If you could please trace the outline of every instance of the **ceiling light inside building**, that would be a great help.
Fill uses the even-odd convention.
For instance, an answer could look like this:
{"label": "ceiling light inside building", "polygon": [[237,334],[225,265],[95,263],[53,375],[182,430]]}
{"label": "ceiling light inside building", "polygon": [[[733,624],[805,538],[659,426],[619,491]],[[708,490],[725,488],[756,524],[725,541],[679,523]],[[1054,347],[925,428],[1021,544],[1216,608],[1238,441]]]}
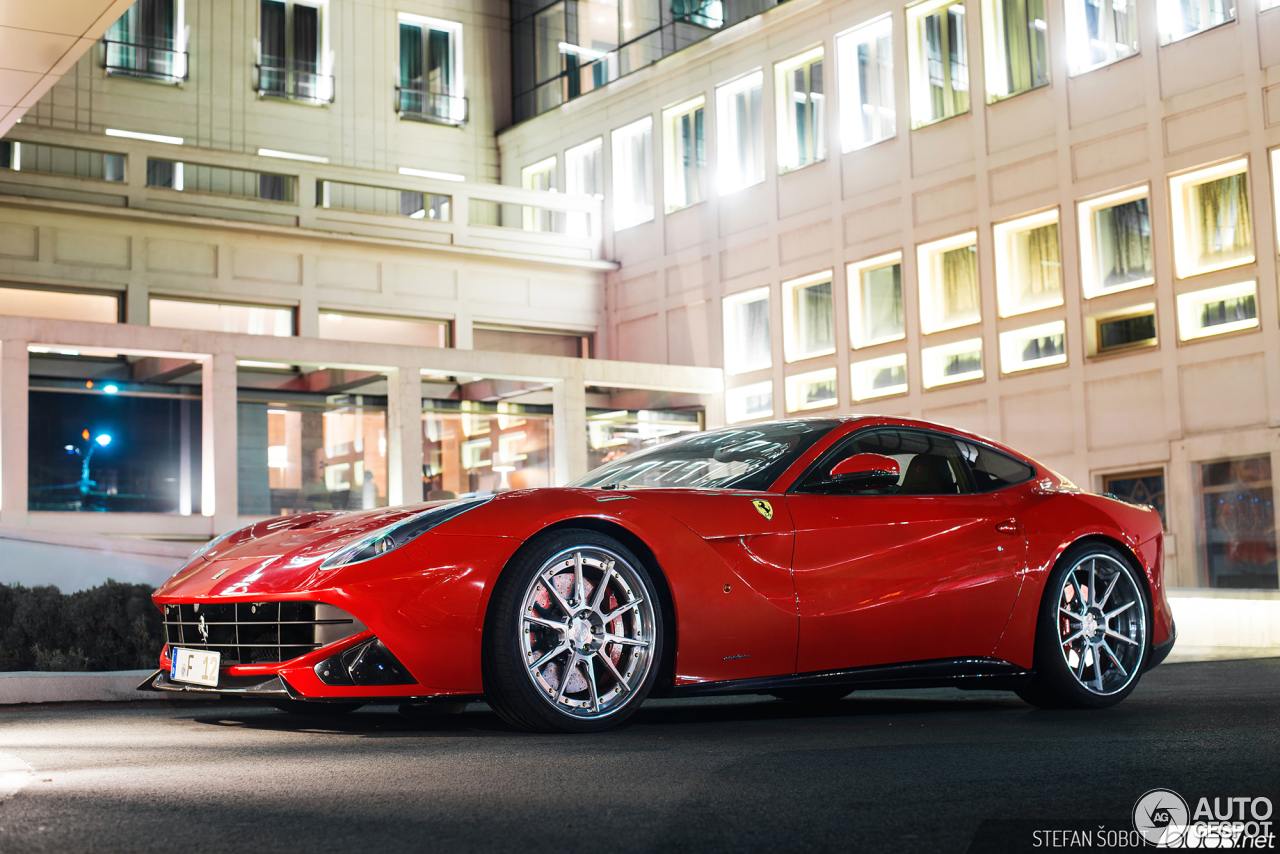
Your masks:
{"label": "ceiling light inside building", "polygon": [[401,175],[411,176],[458,182],[462,182],[466,180],[464,175],[411,168],[409,167],[400,167],[398,171]]}
{"label": "ceiling light inside building", "polygon": [[108,136],[141,140],[176,145],[183,145],[185,140],[181,137],[171,136],[138,132],[109,128],[104,131]]}
{"label": "ceiling light inside building", "polygon": [[325,157],[260,148],[257,152],[259,156],[291,160],[319,163],[328,163],[329,159]]}

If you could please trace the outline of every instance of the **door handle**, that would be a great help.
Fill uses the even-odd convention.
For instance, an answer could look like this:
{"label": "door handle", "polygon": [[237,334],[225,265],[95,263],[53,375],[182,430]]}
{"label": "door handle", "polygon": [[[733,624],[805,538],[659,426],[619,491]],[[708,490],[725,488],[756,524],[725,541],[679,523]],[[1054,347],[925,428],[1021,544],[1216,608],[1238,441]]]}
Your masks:
{"label": "door handle", "polygon": [[996,525],[996,530],[1003,533],[1016,536],[1021,533],[1020,527],[1016,519],[1008,519],[1001,522]]}

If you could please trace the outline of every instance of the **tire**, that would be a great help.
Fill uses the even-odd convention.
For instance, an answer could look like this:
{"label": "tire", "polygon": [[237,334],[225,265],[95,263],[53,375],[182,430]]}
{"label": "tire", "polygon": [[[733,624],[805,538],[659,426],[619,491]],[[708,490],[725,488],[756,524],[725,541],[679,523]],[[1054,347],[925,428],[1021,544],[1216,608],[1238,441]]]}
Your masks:
{"label": "tire", "polygon": [[352,712],[362,707],[365,703],[337,703],[283,699],[269,701],[272,706],[281,711],[292,714],[315,716],[336,716]]}
{"label": "tire", "polygon": [[642,562],[620,542],[606,535],[585,529],[564,529],[530,542],[510,561],[495,587],[487,615],[482,658],[482,676],[487,702],[505,721],[521,729],[545,732],[595,732],[617,725],[634,713],[651,691],[663,653],[662,611],[654,585]]}
{"label": "tire", "polygon": [[813,687],[789,689],[773,692],[772,696],[782,701],[815,705],[835,702],[851,694],[851,689],[836,687]]}
{"label": "tire", "polygon": [[1105,708],[1119,703],[1135,689],[1150,652],[1150,604],[1145,582],[1128,558],[1117,549],[1104,543],[1088,542],[1069,548],[1057,562],[1046,583],[1037,620],[1034,657],[1036,670],[1031,682],[1017,691],[1021,698],[1034,705],[1047,708]]}

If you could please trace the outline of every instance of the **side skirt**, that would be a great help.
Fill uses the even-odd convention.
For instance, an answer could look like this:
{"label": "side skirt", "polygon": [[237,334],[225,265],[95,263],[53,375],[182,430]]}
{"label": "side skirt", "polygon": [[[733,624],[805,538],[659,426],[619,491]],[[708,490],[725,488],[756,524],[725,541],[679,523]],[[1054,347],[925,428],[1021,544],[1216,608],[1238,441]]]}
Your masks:
{"label": "side skirt", "polygon": [[849,691],[892,688],[951,687],[982,690],[1012,690],[1032,679],[1033,672],[1001,660],[990,658],[957,658],[874,666],[834,671],[825,671],[746,679],[676,685],[670,696],[681,697],[761,693],[808,688],[848,687]]}

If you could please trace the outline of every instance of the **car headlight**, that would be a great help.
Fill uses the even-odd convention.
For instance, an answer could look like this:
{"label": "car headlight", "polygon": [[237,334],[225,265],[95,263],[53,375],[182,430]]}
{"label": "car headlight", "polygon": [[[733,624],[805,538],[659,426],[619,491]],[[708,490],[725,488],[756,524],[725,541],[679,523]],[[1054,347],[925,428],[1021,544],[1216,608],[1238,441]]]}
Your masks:
{"label": "car headlight", "polygon": [[177,575],[200,561],[207,553],[211,551],[234,534],[244,529],[243,528],[230,531],[213,539],[196,549],[173,575]]}
{"label": "car headlight", "polygon": [[490,500],[490,496],[458,501],[433,508],[379,529],[336,551],[321,563],[320,569],[331,569],[358,563],[378,557],[407,544],[425,532],[453,518]]}

